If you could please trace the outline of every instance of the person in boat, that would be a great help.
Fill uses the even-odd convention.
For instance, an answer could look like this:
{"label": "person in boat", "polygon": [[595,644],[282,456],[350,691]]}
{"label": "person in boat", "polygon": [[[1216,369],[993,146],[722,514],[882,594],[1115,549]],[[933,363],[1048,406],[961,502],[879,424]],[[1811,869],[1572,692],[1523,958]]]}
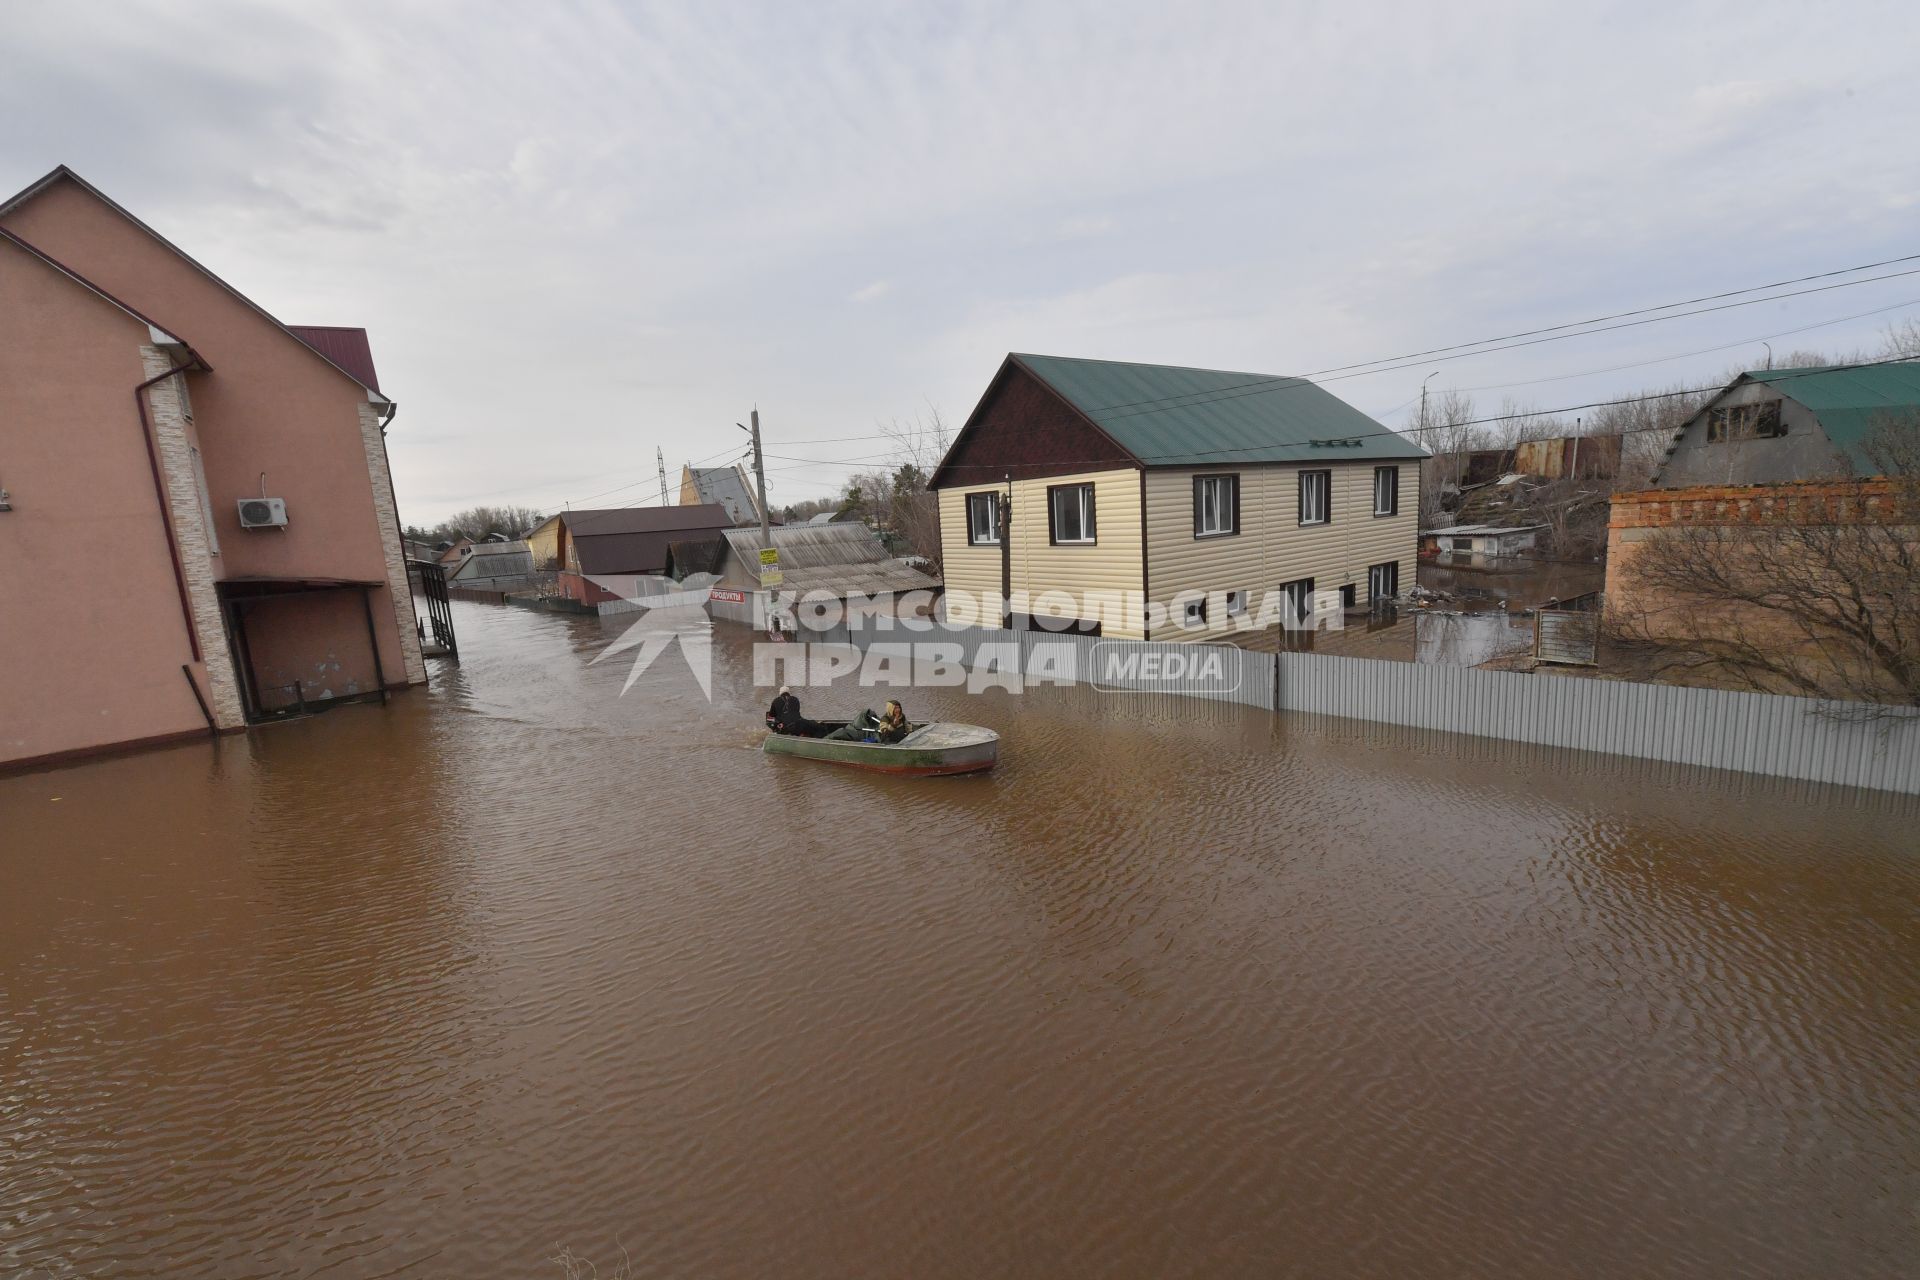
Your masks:
{"label": "person in boat", "polygon": [[889,700],[882,715],[879,719],[876,736],[879,742],[890,744],[899,742],[906,737],[911,727],[906,718],[901,703],[897,700]]}
{"label": "person in boat", "polygon": [[911,729],[898,700],[889,700],[882,715],[877,716],[869,709],[863,709],[852,721],[825,736],[830,740],[864,742],[888,744],[900,742]]}
{"label": "person in boat", "polygon": [[818,727],[803,715],[797,698],[788,686],[782,685],[766,714],[767,725],[776,733],[792,736],[817,737]]}

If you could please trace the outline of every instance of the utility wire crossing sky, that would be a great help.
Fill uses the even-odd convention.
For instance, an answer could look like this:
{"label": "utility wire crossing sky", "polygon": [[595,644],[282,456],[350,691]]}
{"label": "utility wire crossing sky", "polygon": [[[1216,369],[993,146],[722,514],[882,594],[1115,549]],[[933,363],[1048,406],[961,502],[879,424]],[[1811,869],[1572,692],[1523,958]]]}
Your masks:
{"label": "utility wire crossing sky", "polygon": [[655,462],[733,462],[746,410],[760,407],[775,504],[838,492],[850,471],[890,457],[885,428],[959,427],[1008,350],[1338,379],[1334,392],[1392,428],[1408,425],[1422,384],[1489,394],[1540,387],[1546,404],[1599,403],[1764,363],[1758,343],[1788,336],[1829,352],[1875,351],[1883,326],[1915,315],[1914,282],[1898,271],[1714,307],[1763,280],[1793,286],[1911,260],[1920,202],[1908,5],[1837,3],[1812,24],[1785,4],[1562,7],[1192,4],[558,4],[29,3],[10,6],[0,54],[0,110],[25,126],[0,133],[8,191],[65,162],[284,321],[368,327],[383,381],[402,405],[390,443],[404,520],[425,525],[479,501],[554,508],[585,493],[658,490]]}

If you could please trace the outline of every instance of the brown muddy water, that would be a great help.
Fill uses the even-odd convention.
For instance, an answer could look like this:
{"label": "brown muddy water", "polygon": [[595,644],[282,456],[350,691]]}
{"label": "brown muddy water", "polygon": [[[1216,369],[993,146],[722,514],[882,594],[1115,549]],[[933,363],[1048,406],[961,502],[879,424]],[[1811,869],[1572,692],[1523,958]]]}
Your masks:
{"label": "brown muddy water", "polygon": [[671,654],[619,698],[625,663],[587,664],[619,624],[457,604],[464,663],[387,709],[355,708],[233,739],[0,781],[0,1274],[12,1276],[552,1276],[558,1247],[660,1276],[1912,1276],[1920,1250],[1920,844],[1903,802],[1222,707],[1050,689],[1024,695],[912,692],[909,712],[982,722],[1005,734],[1003,766],[991,776],[908,782],[763,757],[744,632],[722,628],[711,705]]}

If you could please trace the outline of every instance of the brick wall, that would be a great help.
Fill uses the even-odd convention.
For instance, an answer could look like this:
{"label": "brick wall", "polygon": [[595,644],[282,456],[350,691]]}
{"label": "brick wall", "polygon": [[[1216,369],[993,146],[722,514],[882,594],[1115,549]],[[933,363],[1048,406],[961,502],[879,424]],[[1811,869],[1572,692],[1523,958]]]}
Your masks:
{"label": "brick wall", "polygon": [[406,566],[401,531],[393,499],[393,490],[379,417],[371,403],[359,407],[361,430],[385,561],[386,574],[403,660],[405,684],[424,684],[427,678],[418,638],[417,623]]}
{"label": "brick wall", "polygon": [[[184,372],[154,384],[147,392],[150,422],[161,463],[172,527],[202,656],[195,678],[205,692],[217,726],[222,729],[242,728],[246,720],[217,594],[210,536],[193,461]],[[145,375],[152,379],[178,363],[169,353],[153,346],[141,347]]]}

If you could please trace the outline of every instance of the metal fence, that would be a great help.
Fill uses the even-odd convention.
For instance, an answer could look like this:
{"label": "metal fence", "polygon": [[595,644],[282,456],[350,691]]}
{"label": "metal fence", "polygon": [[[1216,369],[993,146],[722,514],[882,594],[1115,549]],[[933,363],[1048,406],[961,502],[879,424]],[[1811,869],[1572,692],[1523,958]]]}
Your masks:
{"label": "metal fence", "polygon": [[[878,644],[937,642],[957,647],[957,660],[971,669],[1017,670],[1028,681],[1056,680],[1071,670],[1074,682],[1126,690],[1135,695],[1206,699],[1281,712],[1342,718],[1806,781],[1920,794],[1920,711],[1776,695],[1300,653],[1264,654],[1227,646],[1112,640],[1046,633],[938,625],[931,631],[850,629],[844,624],[801,638],[869,649]],[[1218,676],[1190,683],[1188,670],[1171,679],[1162,664],[1143,675],[1148,654],[1165,664],[1177,654],[1191,661],[1198,650],[1219,657]]]}

